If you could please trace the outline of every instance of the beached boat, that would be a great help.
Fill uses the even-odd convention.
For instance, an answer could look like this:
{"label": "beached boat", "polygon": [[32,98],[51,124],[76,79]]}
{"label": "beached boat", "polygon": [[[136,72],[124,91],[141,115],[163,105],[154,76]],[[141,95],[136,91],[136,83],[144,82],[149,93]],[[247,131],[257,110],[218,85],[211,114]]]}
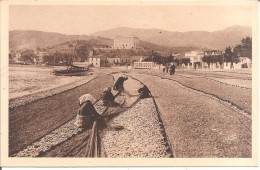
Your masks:
{"label": "beached boat", "polygon": [[72,65],[70,66],[65,70],[54,70],[53,73],[58,76],[86,76],[89,69],[84,67],[81,67]]}

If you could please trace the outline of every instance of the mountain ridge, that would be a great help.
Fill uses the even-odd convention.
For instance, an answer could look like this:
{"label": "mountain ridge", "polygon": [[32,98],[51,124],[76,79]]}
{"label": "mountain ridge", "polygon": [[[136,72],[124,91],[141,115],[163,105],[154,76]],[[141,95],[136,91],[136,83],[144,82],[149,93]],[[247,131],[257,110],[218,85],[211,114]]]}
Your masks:
{"label": "mountain ridge", "polygon": [[94,33],[88,35],[99,36],[108,38],[112,38],[119,35],[123,35],[127,36],[130,35],[139,37],[141,40],[157,44],[163,46],[173,46],[171,47],[180,46],[193,46],[203,48],[219,49],[223,49],[228,46],[234,46],[240,43],[241,39],[247,36],[251,37],[252,33],[251,27],[243,26],[232,26],[225,29],[220,30],[211,32],[205,31],[198,31],[178,32],[168,31],[160,29],[144,29],[136,28],[120,27],[104,31],[101,31]]}
{"label": "mountain ridge", "polygon": [[124,35],[122,36],[133,35],[139,37],[141,41],[147,42],[161,46],[170,47],[194,47],[199,48],[218,49],[222,50],[229,46],[234,46],[240,43],[241,40],[247,36],[251,37],[252,33],[251,27],[243,26],[239,26],[235,25],[222,30],[210,32],[206,31],[199,31],[177,32],[163,30],[154,28],[150,29],[133,28],[125,27],[120,27],[104,31],[97,32],[86,35],[68,35],[55,32],[48,32],[33,30],[13,30],[9,31],[9,41],[10,49],[17,50],[25,48],[32,48],[53,46],[53,45],[69,41],[78,40],[89,40],[92,38],[102,37],[106,38],[111,39],[118,35]]}

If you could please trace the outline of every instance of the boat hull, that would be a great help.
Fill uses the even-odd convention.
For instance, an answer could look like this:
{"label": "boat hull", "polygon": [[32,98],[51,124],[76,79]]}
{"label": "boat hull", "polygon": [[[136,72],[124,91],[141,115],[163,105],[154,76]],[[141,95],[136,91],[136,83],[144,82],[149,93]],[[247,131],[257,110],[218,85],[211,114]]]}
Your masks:
{"label": "boat hull", "polygon": [[87,76],[88,71],[86,70],[78,71],[70,72],[66,70],[64,71],[54,71],[54,75],[59,76]]}

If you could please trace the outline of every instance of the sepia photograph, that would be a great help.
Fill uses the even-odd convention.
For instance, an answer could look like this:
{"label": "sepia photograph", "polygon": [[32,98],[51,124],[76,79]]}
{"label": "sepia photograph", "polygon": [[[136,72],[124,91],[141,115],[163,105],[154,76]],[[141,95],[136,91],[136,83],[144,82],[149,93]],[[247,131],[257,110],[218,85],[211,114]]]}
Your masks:
{"label": "sepia photograph", "polygon": [[[54,2],[32,1],[3,1],[6,19],[6,27],[0,31],[7,39],[1,49],[1,69],[1,124],[1,155],[8,161],[0,163],[8,165],[17,165],[24,160],[31,160],[29,165],[42,160],[67,160],[54,162],[59,166],[77,166],[86,164],[71,164],[70,160],[94,161],[91,166],[98,165],[102,157],[113,166],[124,165],[119,159],[135,158],[136,163],[131,162],[126,165],[164,165],[167,161],[171,166],[182,165],[201,165],[210,164],[209,158],[216,160],[223,158],[240,158],[238,162],[230,163],[234,166],[243,165],[258,165],[258,79],[257,75],[258,65],[258,1],[225,1],[220,3],[205,1],[195,2],[159,1],[116,1],[112,2],[100,1],[96,3],[92,1],[77,2],[67,1]],[[200,162],[188,164],[194,158],[204,159]],[[140,160],[156,160],[144,164]],[[38,166],[49,166],[46,162]],[[211,165],[220,165],[217,161]],[[188,158],[186,163],[184,158]]]}

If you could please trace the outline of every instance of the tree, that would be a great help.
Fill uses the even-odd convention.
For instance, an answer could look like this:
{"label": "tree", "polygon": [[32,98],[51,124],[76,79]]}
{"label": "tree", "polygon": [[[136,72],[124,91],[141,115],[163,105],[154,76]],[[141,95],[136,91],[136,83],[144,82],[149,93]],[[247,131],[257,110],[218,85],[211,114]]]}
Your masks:
{"label": "tree", "polygon": [[173,61],[178,64],[176,65],[179,66],[180,66],[180,60],[181,59],[177,58]]}
{"label": "tree", "polygon": [[190,63],[190,58],[182,58],[181,61],[181,63],[185,64],[185,66],[189,64],[187,63]]}
{"label": "tree", "polygon": [[64,64],[65,62],[68,66],[70,64],[71,54],[64,53],[58,52],[56,51],[55,53],[48,55],[43,56],[43,62],[48,64],[49,65],[53,65],[57,64],[62,63]]}
{"label": "tree", "polygon": [[68,66],[72,64],[72,54],[65,53],[63,56],[63,61],[67,63],[65,64],[68,65]]}
{"label": "tree", "polygon": [[157,55],[153,57],[153,61],[158,64],[162,64],[162,60],[163,60],[162,56],[158,55]]}
{"label": "tree", "polygon": [[214,56],[216,57],[216,61],[217,63],[218,61],[221,66],[222,67],[224,60],[224,56],[222,55],[218,55]]}
{"label": "tree", "polygon": [[152,52],[149,57],[146,58],[142,61],[150,62],[154,62],[158,64],[162,64],[163,62],[163,57],[159,54],[156,52],[152,51]]}
{"label": "tree", "polygon": [[208,64],[208,68],[210,68],[210,63],[212,63],[212,56],[210,55],[204,55],[202,59],[202,61],[207,63]]}
{"label": "tree", "polygon": [[162,64],[163,62],[163,57],[159,54],[156,52],[152,51],[153,60],[152,58],[153,62],[154,62],[158,64]]}
{"label": "tree", "polygon": [[251,59],[252,59],[252,39],[253,38],[247,37],[243,39],[242,39],[241,43],[242,41],[242,56],[247,57]]}
{"label": "tree", "polygon": [[85,61],[87,58],[90,50],[88,46],[86,45],[81,45],[80,47],[76,48],[76,54],[77,56],[75,57],[79,58],[80,61]]}
{"label": "tree", "polygon": [[224,61],[227,62],[231,62],[231,66],[233,69],[233,64],[234,62],[237,63],[241,60],[239,59],[238,55],[234,52],[232,51],[231,47],[227,47],[225,51],[224,57]]}
{"label": "tree", "polygon": [[53,55],[46,55],[44,56],[43,57],[43,62],[48,64],[49,65],[54,65],[55,63],[55,56]]}
{"label": "tree", "polygon": [[219,63],[221,66],[223,63],[223,56],[221,55],[209,55],[210,59],[211,64],[212,63],[215,63],[217,67],[217,63]]}
{"label": "tree", "polygon": [[143,61],[147,62],[151,62],[153,60],[152,56],[148,56],[150,57],[145,58]]}
{"label": "tree", "polygon": [[163,64],[169,63],[169,60],[168,62],[169,58],[167,57],[163,57]]}
{"label": "tree", "polygon": [[36,55],[35,55],[33,50],[26,50],[22,52],[21,53],[21,61],[27,62],[34,63],[34,58],[36,58]]}
{"label": "tree", "polygon": [[168,62],[174,62],[174,55],[169,55],[168,58]]}
{"label": "tree", "polygon": [[246,57],[250,59],[252,59],[252,38],[248,37],[245,37],[247,38],[243,38],[241,41],[241,44],[237,45],[234,49],[234,52],[240,57]]}
{"label": "tree", "polygon": [[13,57],[9,52],[9,60],[12,59],[13,59]]}
{"label": "tree", "polygon": [[10,64],[14,62],[13,57],[9,52],[9,62]]}

